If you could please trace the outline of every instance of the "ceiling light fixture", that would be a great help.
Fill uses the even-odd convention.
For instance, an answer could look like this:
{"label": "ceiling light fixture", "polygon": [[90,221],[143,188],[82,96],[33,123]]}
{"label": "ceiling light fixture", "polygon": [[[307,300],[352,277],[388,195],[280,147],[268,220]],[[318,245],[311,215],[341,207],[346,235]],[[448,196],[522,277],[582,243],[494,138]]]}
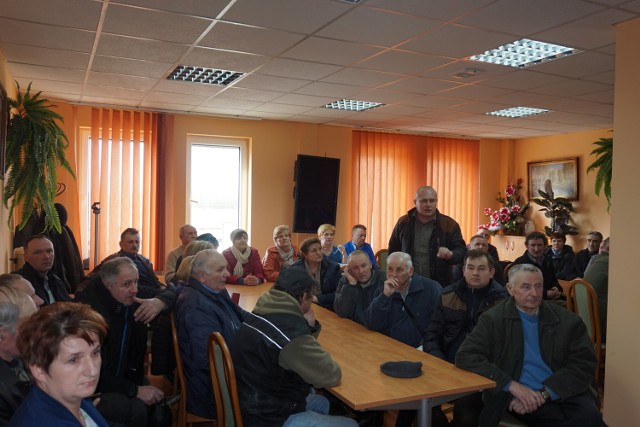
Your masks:
{"label": "ceiling light fixture", "polygon": [[367,110],[381,106],[385,105],[377,102],[362,101],[354,100],[342,99],[325,105],[324,108],[333,109],[345,110],[352,111],[362,111]]}
{"label": "ceiling light fixture", "polygon": [[518,118],[547,113],[551,111],[549,110],[537,108],[523,107],[511,107],[513,108],[504,109],[486,113],[484,114],[495,116],[505,117],[512,118]]}
{"label": "ceiling light fixture", "polygon": [[485,52],[471,56],[468,59],[476,61],[519,68],[523,68],[582,52],[578,49],[527,39],[522,39]]}
{"label": "ceiling light fixture", "polygon": [[173,80],[190,82],[206,84],[228,86],[236,80],[244,75],[244,73],[232,71],[192,66],[180,65],[173,70],[171,74],[166,78],[169,80]]}

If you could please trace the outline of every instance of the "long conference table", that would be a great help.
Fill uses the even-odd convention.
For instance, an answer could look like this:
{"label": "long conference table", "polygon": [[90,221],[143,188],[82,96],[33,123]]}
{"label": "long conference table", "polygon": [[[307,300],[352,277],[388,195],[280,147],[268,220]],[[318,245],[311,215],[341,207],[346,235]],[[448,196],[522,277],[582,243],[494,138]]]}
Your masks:
{"label": "long conference table", "polygon": [[[333,312],[314,304],[313,309],[322,327],[318,340],[324,349],[329,352],[342,369],[342,378],[341,385],[327,389],[354,410],[418,409],[418,427],[431,427],[431,408],[474,392],[489,388],[495,387],[495,382],[474,373],[462,370],[447,362],[390,338],[380,333],[372,331],[359,324],[348,319],[341,318]],[[381,373],[380,364],[389,361],[404,361],[422,361],[422,376],[409,379],[394,378]],[[265,283],[257,286],[225,285],[230,294],[236,293],[240,295],[239,304],[244,310],[251,311],[262,294],[268,291],[273,283]]]}

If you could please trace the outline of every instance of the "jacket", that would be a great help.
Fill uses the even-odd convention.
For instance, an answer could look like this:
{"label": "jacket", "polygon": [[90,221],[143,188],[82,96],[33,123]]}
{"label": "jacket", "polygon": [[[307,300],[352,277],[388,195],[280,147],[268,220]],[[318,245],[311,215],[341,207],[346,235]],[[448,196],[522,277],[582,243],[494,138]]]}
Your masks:
{"label": "jacket", "polygon": [[[461,231],[460,227],[456,221],[436,210],[435,223],[433,232],[429,243],[430,251],[429,269],[431,277],[430,278],[440,283],[442,287],[448,286],[451,282],[451,266],[462,263],[466,252],[466,245],[462,237]],[[413,259],[414,232],[416,216],[416,208],[413,208],[405,215],[399,218],[393,230],[389,241],[388,248],[389,254],[400,251],[409,254]],[[435,257],[439,247],[446,247],[454,253],[452,257],[449,261]]]}
{"label": "jacket", "polygon": [[209,371],[208,356],[208,340],[210,333],[216,331],[222,334],[226,342],[230,344],[248,313],[232,302],[227,291],[216,294],[211,292],[195,279],[190,278],[184,289],[181,293],[176,304],[175,317],[180,351],[186,383],[187,407],[188,411],[200,416],[215,419],[215,408]]}
{"label": "jacket", "polygon": [[[339,264],[329,260],[327,258],[323,258],[320,269],[320,294],[317,294],[318,304],[325,308],[333,310],[336,289],[342,275]],[[292,268],[300,268],[306,270],[304,258],[301,258],[290,267]]]}
{"label": "jacket", "polygon": [[606,342],[607,313],[608,303],[608,286],[609,264],[609,254],[605,252],[602,252],[595,257],[589,265],[584,274],[584,279],[590,283],[594,289],[597,295],[600,314],[601,329],[602,343]]}
{"label": "jacket", "polygon": [[344,276],[341,277],[335,294],[334,309],[337,314],[341,317],[350,319],[364,326],[365,318],[364,314],[366,309],[372,302],[377,290],[382,288],[386,279],[386,272],[378,270],[372,270],[372,274],[368,283],[358,283],[355,285],[350,285]]}
{"label": "jacket", "polygon": [[[22,361],[15,360],[10,363],[0,358],[0,426],[6,426],[16,410],[28,394],[32,386],[27,373],[23,366],[12,366],[17,362],[22,365]],[[23,378],[18,377],[13,369],[21,369]]]}
{"label": "jacket", "polygon": [[361,248],[356,248],[355,244],[351,241],[344,243],[343,247],[348,256],[350,254],[356,250],[360,250],[367,254],[372,265],[373,269],[378,269],[379,267],[376,260],[375,255],[372,248],[370,244],[365,242]]}
{"label": "jacket", "polygon": [[222,253],[227,262],[227,269],[231,275],[227,279],[227,283],[234,284],[243,284],[244,277],[250,274],[257,277],[261,283],[265,281],[264,272],[259,253],[257,249],[250,247],[250,254],[247,263],[243,264],[244,272],[242,277],[235,275],[233,271],[237,263],[237,261],[230,248],[225,249]]}
{"label": "jacket", "polygon": [[[266,281],[271,282],[275,282],[279,274],[282,269],[282,264],[278,249],[275,245],[268,248],[262,261],[263,268]],[[299,258],[299,249],[295,245],[291,245],[293,250],[293,258],[292,258],[295,263]]]}
{"label": "jacket", "polygon": [[317,321],[313,327],[309,326],[301,310],[299,302],[287,293],[273,288],[259,298],[253,313],[249,315],[230,346],[231,354],[234,364],[240,404],[244,424],[253,427],[269,427],[281,426],[290,415],[306,410],[306,397],[309,393],[311,386],[318,388],[331,387],[339,384],[342,376],[340,367],[320,345],[315,337],[320,331],[320,325]]}
{"label": "jacket", "polygon": [[[510,381],[519,379],[523,367],[524,339],[522,324],[514,299],[510,297],[504,302],[486,312],[460,348],[456,356],[456,366],[476,373],[495,381],[497,386],[483,393],[484,408],[480,415],[480,426],[497,426],[511,398],[511,394],[503,390]],[[596,363],[594,349],[583,321],[577,316],[559,305],[543,300],[539,308],[539,341],[541,356],[553,373],[550,377],[543,381],[544,385],[555,392],[562,400],[581,394],[590,389],[593,382]]]}
{"label": "jacket", "polygon": [[[45,305],[51,304],[51,302],[47,291],[45,290],[43,277],[39,275],[29,263],[26,261],[22,268],[17,271],[16,273],[22,276],[32,284],[37,295],[44,301]],[[70,301],[70,297],[62,279],[55,275],[51,269],[47,273],[48,284],[55,301]]]}
{"label": "jacket", "polygon": [[[44,425],[60,427],[77,427],[82,425],[70,411],[66,407],[43,391],[39,387],[34,386],[14,415],[8,426],[13,427],[40,427]],[[83,399],[81,403],[81,407],[92,419],[98,427],[108,427],[107,421],[103,418],[95,407],[90,399]]]}
{"label": "jacket", "polygon": [[[77,297],[78,302],[88,304],[95,310],[103,316],[108,325],[108,333],[101,350],[102,360],[100,379],[97,390],[101,392],[115,392],[134,398],[137,394],[137,386],[142,385],[144,377],[144,360],[147,348],[147,326],[143,323],[134,320],[134,312],[140,305],[135,303],[127,307],[114,299],[109,291],[103,284],[98,275],[93,277],[91,282]],[[139,285],[137,297],[142,298],[158,298],[167,305],[166,311],[170,310],[175,304],[176,294],[170,289],[157,289]]]}
{"label": "jacket", "polygon": [[544,252],[544,256],[553,266],[556,278],[562,280],[572,280],[577,277],[577,273],[575,272],[574,259],[574,253],[572,247],[566,244],[558,255],[554,255],[552,247],[550,245]]}
{"label": "jacket", "polygon": [[[486,288],[478,289],[470,289],[464,278],[444,289],[440,297],[440,302],[436,308],[427,327],[423,347],[424,351],[449,362],[454,363],[456,353],[466,337],[476,325],[481,314],[505,299],[509,296],[507,290],[500,284],[494,280],[490,281]],[[480,299],[475,302],[475,298]]]}
{"label": "jacket", "polygon": [[423,342],[423,336],[435,308],[438,303],[442,288],[433,280],[413,274],[410,280],[408,292],[405,303],[418,321],[419,329],[403,306],[402,296],[397,292],[388,297],[383,293],[384,282],[377,288],[374,299],[364,312],[365,325],[368,329],[375,330],[413,347],[419,347]]}

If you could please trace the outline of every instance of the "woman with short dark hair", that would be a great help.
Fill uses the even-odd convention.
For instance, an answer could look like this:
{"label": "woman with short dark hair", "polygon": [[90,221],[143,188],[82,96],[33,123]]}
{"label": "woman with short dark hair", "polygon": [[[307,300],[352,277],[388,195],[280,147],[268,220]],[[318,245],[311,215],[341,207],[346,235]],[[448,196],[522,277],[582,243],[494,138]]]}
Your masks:
{"label": "woman with short dark hair", "polygon": [[312,301],[326,308],[333,310],[335,294],[341,275],[340,265],[339,264],[324,257],[321,247],[321,241],[317,238],[308,238],[303,241],[300,246],[301,254],[302,258],[292,265],[292,268],[301,268],[305,270],[316,283],[315,294]]}
{"label": "woman with short dark hair", "polygon": [[94,406],[89,397],[93,395],[99,380],[101,363],[100,347],[107,333],[107,325],[102,316],[87,305],[67,302],[59,302],[45,307],[32,316],[29,320],[20,325],[18,349],[33,378],[34,386],[11,420],[9,426],[27,426],[39,427],[43,425],[96,427],[108,427],[107,423]]}

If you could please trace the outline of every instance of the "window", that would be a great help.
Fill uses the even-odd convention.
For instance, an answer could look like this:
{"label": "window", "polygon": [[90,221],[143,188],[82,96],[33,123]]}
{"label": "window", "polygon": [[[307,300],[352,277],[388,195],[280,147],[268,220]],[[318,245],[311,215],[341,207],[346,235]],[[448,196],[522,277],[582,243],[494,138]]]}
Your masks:
{"label": "window", "polygon": [[187,139],[188,148],[187,210],[186,215],[188,223],[197,228],[198,234],[211,233],[219,241],[221,250],[231,246],[230,234],[234,229],[241,228],[246,229],[248,222],[248,158],[247,151],[248,141],[244,139],[195,135],[189,135]]}

